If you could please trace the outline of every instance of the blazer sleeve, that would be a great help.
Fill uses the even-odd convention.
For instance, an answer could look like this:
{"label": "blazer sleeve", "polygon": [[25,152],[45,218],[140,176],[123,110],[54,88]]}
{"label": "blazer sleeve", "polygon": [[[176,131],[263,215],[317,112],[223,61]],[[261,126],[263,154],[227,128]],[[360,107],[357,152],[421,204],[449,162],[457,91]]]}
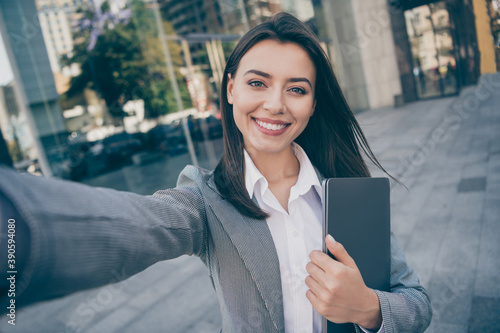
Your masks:
{"label": "blazer sleeve", "polygon": [[408,266],[404,253],[395,236],[391,233],[391,265],[390,292],[375,290],[379,298],[384,325],[385,333],[405,333],[403,332],[413,333],[424,332],[431,322],[432,314],[432,309],[428,295],[426,291],[420,283],[418,277],[411,267]]}
{"label": "blazer sleeve", "polygon": [[[181,174],[177,188],[157,192],[152,196],[143,196],[132,193],[93,187],[77,183],[22,174],[0,167],[0,191],[13,205],[20,217],[29,227],[29,244],[23,244],[23,239],[16,239],[16,248],[29,248],[29,256],[21,275],[16,276],[16,289],[15,298],[16,306],[24,305],[123,280],[159,261],[174,258],[184,254],[203,256],[205,251],[207,228],[203,198],[195,180],[200,175],[192,168]],[[0,296],[0,312],[5,312],[5,306],[10,299],[3,292]]]}

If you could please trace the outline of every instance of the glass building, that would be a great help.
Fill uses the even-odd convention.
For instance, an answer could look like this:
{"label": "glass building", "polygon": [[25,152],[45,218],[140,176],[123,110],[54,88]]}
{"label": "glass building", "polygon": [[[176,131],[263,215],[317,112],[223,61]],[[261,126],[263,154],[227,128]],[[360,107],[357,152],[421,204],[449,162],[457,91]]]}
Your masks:
{"label": "glass building", "polygon": [[485,0],[407,1],[311,0],[0,0],[0,27],[2,43],[0,50],[0,158],[17,169],[145,194],[175,185],[178,173],[189,163],[212,169],[222,153],[222,136],[218,94],[226,60],[240,37],[248,30],[281,11],[292,13],[315,31],[330,59],[348,102],[354,111],[401,105],[408,102],[457,94],[462,87],[476,82],[481,73],[496,71],[495,47],[484,35],[496,31],[485,24],[498,8]]}

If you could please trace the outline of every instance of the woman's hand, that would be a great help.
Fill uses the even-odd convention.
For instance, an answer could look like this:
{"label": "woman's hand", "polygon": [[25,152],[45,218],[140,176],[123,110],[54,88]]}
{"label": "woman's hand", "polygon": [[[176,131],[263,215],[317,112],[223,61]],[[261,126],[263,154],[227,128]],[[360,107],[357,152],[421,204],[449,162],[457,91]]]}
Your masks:
{"label": "woman's hand", "polygon": [[337,260],[333,259],[323,252],[313,250],[310,254],[311,261],[306,266],[306,270],[310,275],[306,277],[305,283],[309,288],[306,295],[317,312],[332,322],[339,323],[353,322],[367,329],[378,329],[382,322],[381,311],[377,294],[371,289],[366,286],[354,261],[349,255],[342,244],[335,241],[332,236],[328,235],[325,240],[329,250]]}

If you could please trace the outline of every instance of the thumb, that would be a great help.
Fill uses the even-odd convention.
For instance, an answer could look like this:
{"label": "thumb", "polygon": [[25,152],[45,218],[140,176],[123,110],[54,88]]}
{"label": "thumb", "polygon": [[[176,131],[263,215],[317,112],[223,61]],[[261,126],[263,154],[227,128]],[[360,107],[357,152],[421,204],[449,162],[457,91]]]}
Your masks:
{"label": "thumb", "polygon": [[357,268],[357,266],[352,258],[347,252],[342,244],[336,241],[332,236],[328,234],[325,240],[327,247],[330,252],[335,258],[338,261],[349,267],[358,269]]}

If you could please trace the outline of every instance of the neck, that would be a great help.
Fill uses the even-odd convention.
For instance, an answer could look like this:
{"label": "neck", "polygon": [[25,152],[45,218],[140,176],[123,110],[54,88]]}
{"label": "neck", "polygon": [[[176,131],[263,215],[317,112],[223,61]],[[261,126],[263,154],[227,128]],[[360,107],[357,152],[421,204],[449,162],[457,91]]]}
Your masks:
{"label": "neck", "polygon": [[246,149],[251,158],[257,168],[266,179],[270,183],[278,182],[284,179],[298,176],[300,167],[298,161],[293,152],[291,144],[288,148],[276,153],[259,152],[252,149]]}

